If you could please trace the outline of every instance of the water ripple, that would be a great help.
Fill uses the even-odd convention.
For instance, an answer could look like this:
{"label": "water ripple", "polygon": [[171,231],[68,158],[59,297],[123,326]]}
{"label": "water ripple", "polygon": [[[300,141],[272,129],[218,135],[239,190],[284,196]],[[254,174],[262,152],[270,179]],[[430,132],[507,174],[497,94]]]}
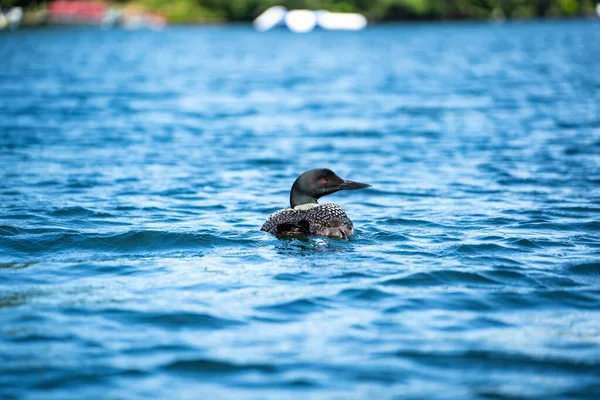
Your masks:
{"label": "water ripple", "polygon": [[[0,398],[163,398],[375,398],[561,398],[600,399],[600,263],[600,175],[599,171],[600,129],[600,32],[596,21],[574,20],[530,23],[385,25],[356,32],[293,34],[282,30],[258,34],[248,26],[175,27],[162,30],[24,29],[0,35],[0,299]],[[300,171],[327,166],[343,177],[372,184],[368,190],[335,193],[318,201],[340,203],[354,223],[355,233],[349,240],[319,238],[279,239],[258,230],[269,214],[289,205],[289,189]]]}

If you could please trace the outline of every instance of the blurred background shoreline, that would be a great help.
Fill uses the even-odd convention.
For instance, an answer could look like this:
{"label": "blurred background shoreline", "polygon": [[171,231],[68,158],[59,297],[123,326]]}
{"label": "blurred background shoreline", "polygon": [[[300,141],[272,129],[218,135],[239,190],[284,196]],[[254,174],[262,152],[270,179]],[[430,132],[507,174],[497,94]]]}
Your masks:
{"label": "blurred background shoreline", "polygon": [[74,25],[95,25],[110,24],[114,19],[123,17],[131,27],[146,26],[161,27],[167,24],[214,24],[249,23],[270,7],[280,5],[290,9],[324,10],[334,12],[363,14],[370,22],[423,21],[491,20],[495,21],[541,19],[582,18],[596,18],[596,0],[465,0],[449,2],[441,0],[234,0],[174,0],[95,1],[73,0],[45,1],[17,0],[0,0],[0,6],[3,12],[0,23],[0,27]]}

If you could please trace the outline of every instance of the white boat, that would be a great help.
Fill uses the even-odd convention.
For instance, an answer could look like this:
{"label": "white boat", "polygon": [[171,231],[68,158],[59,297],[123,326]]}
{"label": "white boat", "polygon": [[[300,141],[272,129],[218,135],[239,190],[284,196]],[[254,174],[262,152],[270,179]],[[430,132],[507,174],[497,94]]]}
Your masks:
{"label": "white boat", "polygon": [[317,11],[317,22],[320,27],[327,30],[347,30],[352,31],[361,30],[365,28],[367,24],[367,20],[363,15],[356,13],[334,13],[326,11]]}
{"label": "white boat", "polygon": [[23,15],[23,11],[21,7],[14,7],[4,14],[0,13],[0,30],[5,29],[9,29],[13,30],[18,28],[21,22]]}
{"label": "white boat", "polygon": [[282,6],[273,6],[266,10],[257,17],[253,22],[255,29],[259,31],[266,31],[278,26],[282,26],[284,23],[285,17],[287,13],[287,9]]}
{"label": "white boat", "polygon": [[315,27],[317,23],[317,17],[315,12],[308,10],[291,10],[286,13],[285,18],[285,26],[293,32],[300,33],[306,33],[312,31]]}
{"label": "white boat", "polygon": [[355,13],[334,13],[322,10],[317,11],[309,10],[288,10],[282,6],[275,6],[266,10],[253,21],[255,29],[262,32],[281,26],[286,27],[293,32],[300,33],[307,33],[318,27],[325,30],[344,30],[357,31],[365,28],[367,24],[367,20],[363,15]]}

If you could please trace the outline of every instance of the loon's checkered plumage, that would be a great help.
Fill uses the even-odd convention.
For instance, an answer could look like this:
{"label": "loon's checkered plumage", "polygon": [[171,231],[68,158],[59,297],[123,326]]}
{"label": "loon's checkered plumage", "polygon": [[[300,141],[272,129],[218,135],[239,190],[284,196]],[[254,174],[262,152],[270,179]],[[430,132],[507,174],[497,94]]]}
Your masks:
{"label": "loon's checkered plumage", "polygon": [[312,207],[308,207],[298,206],[294,209],[286,209],[280,210],[271,215],[264,224],[261,230],[277,235],[292,236],[317,235],[340,238],[345,238],[353,234],[353,224],[344,211],[339,205],[331,203],[320,205],[316,204]]}
{"label": "loon's checkered plumage", "polygon": [[342,190],[352,190],[370,187],[366,184],[344,180],[328,169],[314,169],[304,173],[294,182],[290,195],[291,208],[280,210],[271,215],[260,229],[279,236],[295,236],[318,235],[339,238],[346,238],[354,233],[353,224],[344,211],[339,205],[331,203],[320,205],[316,202],[319,197]]}

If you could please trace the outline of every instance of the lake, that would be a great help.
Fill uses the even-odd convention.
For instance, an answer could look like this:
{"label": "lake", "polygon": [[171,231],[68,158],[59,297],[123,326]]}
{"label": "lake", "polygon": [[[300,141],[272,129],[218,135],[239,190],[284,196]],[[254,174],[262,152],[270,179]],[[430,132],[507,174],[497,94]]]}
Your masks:
{"label": "lake", "polygon": [[[600,22],[578,20],[543,22],[375,25],[361,32],[314,32],[300,36],[283,30],[257,33],[248,26],[174,27],[158,32],[77,28],[21,30],[0,35],[0,397],[4,399],[288,398],[333,399],[439,398],[443,399],[600,398]],[[330,195],[320,201],[341,204],[355,224],[355,235],[348,239],[279,239],[258,230],[272,212],[289,206],[289,189],[300,172],[327,166],[344,178],[371,184],[373,188]]]}

